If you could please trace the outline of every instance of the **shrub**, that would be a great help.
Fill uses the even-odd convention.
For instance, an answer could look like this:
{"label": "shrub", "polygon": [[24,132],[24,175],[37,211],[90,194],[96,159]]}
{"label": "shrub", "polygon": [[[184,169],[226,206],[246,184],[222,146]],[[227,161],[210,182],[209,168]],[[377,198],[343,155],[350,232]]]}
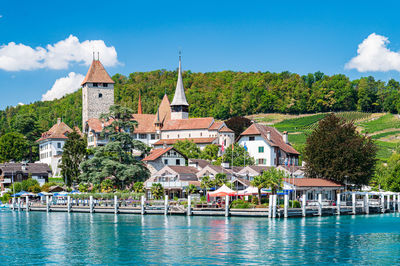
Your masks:
{"label": "shrub", "polygon": [[6,203],[8,202],[10,198],[10,194],[6,193],[0,198],[1,202]]}
{"label": "shrub", "polygon": [[29,187],[28,186],[28,191],[33,193],[37,193],[41,192],[41,188],[39,184],[34,184],[36,185],[33,185]]}
{"label": "shrub", "polygon": [[253,196],[251,199],[251,203],[255,205],[258,205],[259,202],[257,197]]}
{"label": "shrub", "polygon": [[[244,209],[250,208],[254,208],[255,204],[253,204],[244,200],[239,199],[237,200],[232,201],[232,203],[231,208]],[[252,198],[256,198],[256,199],[258,198],[254,197]]]}
{"label": "shrub", "polygon": [[80,183],[78,188],[80,192],[85,192],[83,193],[88,192],[88,186],[89,188],[88,184],[84,183]]}
{"label": "shrub", "polygon": [[17,193],[23,190],[22,185],[20,182],[16,182],[12,185],[11,185],[10,189],[12,193],[13,195],[13,193]]}
{"label": "shrub", "polygon": [[39,184],[37,180],[30,178],[29,179],[23,180],[21,184],[22,186],[22,190],[27,191],[29,190],[29,187],[37,185],[39,186]]}
{"label": "shrub", "polygon": [[49,182],[44,184],[43,184],[41,188],[41,191],[48,192],[49,192],[49,188],[52,186],[58,185],[57,184],[53,182]]}
{"label": "shrub", "polygon": [[290,200],[289,203],[289,207],[292,207],[292,203],[293,204],[293,208],[301,208],[301,206],[300,202],[296,200],[294,201]]}
{"label": "shrub", "polygon": [[109,193],[113,191],[113,184],[112,180],[108,179],[106,179],[101,182],[101,191],[105,193]]}

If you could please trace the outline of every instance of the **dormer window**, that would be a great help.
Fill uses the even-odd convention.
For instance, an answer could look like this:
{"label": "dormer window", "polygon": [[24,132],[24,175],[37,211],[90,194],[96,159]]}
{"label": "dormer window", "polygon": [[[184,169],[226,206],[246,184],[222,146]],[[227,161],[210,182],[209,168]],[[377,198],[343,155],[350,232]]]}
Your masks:
{"label": "dormer window", "polygon": [[93,83],[93,87],[98,87],[98,83]]}

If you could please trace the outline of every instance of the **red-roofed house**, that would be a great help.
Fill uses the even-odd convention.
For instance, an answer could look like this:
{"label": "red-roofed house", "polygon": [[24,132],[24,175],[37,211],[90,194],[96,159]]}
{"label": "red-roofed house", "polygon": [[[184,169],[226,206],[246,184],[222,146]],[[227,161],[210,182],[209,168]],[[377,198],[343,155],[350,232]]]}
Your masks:
{"label": "red-roofed house", "polygon": [[187,158],[182,154],[172,147],[165,147],[161,148],[153,149],[149,155],[142,160],[145,163],[151,174],[154,174],[165,166],[167,165],[172,166],[183,166],[186,164],[186,160]]}
{"label": "red-roofed house", "polygon": [[63,147],[67,139],[68,139],[67,135],[73,131],[72,129],[58,118],[57,123],[50,128],[47,132],[42,133],[41,138],[37,141],[39,144],[39,154],[40,162],[48,165],[51,167],[53,176],[60,176],[60,170],[58,166],[63,152]]}
{"label": "red-roofed house", "polygon": [[245,130],[239,137],[238,141],[239,145],[247,147],[247,150],[251,157],[255,158],[256,165],[267,166],[276,166],[283,165],[287,162],[288,164],[297,166],[299,153],[291,145],[288,140],[287,132],[281,133],[275,128],[262,125],[254,122],[250,127]]}

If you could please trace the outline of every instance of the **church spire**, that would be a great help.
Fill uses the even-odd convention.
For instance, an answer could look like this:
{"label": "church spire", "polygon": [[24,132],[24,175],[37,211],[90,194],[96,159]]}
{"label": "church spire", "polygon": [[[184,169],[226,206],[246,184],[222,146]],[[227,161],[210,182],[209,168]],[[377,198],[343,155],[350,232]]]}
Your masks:
{"label": "church spire", "polygon": [[182,78],[181,59],[181,55],[179,55],[179,61],[178,78],[175,92],[173,100],[171,104],[171,106],[178,106],[182,105],[185,106],[189,106],[189,105],[186,99],[183,83]]}
{"label": "church spire", "polygon": [[183,83],[182,78],[181,60],[181,56],[179,52],[179,59],[178,78],[176,88],[173,100],[171,104],[171,119],[187,119],[188,117],[188,109],[189,105],[186,99]]}
{"label": "church spire", "polygon": [[137,112],[138,114],[142,114],[142,109],[141,96],[140,89],[139,91],[138,106],[138,111]]}

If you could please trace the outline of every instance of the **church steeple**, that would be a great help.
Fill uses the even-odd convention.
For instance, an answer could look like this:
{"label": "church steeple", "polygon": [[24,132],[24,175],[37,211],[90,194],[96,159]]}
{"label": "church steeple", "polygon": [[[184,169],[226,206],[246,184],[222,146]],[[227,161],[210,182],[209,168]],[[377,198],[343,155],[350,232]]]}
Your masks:
{"label": "church steeple", "polygon": [[138,111],[137,112],[138,114],[142,114],[142,109],[141,96],[140,89],[139,91],[138,106]]}
{"label": "church steeple", "polygon": [[181,59],[181,55],[179,55],[179,59],[178,78],[176,88],[173,100],[171,104],[171,108],[172,112],[171,115],[171,119],[187,119],[188,117],[188,109],[189,105],[186,99],[183,83],[182,78]]}

